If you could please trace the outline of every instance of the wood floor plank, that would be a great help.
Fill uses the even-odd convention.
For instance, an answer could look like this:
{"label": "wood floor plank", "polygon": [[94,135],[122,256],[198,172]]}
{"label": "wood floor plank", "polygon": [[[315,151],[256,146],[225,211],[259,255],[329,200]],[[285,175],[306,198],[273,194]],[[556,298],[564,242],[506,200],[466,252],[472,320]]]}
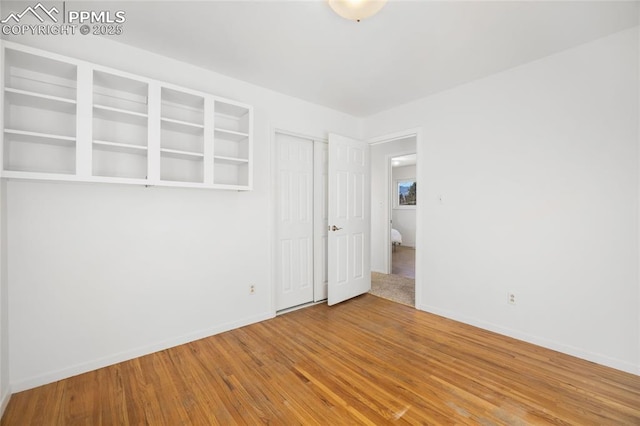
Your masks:
{"label": "wood floor plank", "polygon": [[277,425],[408,424],[493,424],[640,425],[640,377],[482,330],[366,294],[336,306],[317,305],[262,322],[13,395],[0,425],[242,425],[273,424]]}

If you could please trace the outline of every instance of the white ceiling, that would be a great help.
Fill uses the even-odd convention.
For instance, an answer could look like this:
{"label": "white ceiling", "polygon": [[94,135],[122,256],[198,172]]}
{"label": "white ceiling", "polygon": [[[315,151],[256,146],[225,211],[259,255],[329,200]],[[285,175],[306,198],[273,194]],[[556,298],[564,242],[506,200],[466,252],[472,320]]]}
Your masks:
{"label": "white ceiling", "polygon": [[[109,10],[125,9],[127,18],[123,33],[117,40],[265,87],[357,116],[366,116],[560,51],[636,25],[638,20],[637,2],[527,2],[511,1],[485,2],[390,1],[378,15],[359,23],[348,21],[334,14],[325,1],[263,1],[154,2],[103,2]],[[90,2],[90,9],[96,9],[101,2]]]}

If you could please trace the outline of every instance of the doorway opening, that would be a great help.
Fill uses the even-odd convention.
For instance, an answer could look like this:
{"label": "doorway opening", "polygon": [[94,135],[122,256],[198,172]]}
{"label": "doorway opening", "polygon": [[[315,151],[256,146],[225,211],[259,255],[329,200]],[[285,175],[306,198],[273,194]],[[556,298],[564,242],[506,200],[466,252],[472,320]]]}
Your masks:
{"label": "doorway opening", "polygon": [[397,302],[416,307],[416,287],[417,232],[418,193],[417,134],[408,132],[401,136],[380,138],[371,144],[372,244],[372,294]]}

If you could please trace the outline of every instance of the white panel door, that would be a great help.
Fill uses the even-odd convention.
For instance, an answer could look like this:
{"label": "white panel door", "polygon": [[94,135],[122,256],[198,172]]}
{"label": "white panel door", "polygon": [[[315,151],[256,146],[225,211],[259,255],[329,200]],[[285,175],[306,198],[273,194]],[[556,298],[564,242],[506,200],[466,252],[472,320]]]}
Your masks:
{"label": "white panel door", "polygon": [[326,300],[328,296],[328,267],[327,263],[328,241],[328,143],[316,141],[314,143],[314,257],[314,301]]}
{"label": "white panel door", "polygon": [[328,304],[332,305],[369,291],[371,287],[370,262],[370,187],[369,148],[368,143],[330,133],[329,138],[329,150],[328,235]]}
{"label": "white panel door", "polygon": [[276,311],[311,302],[314,300],[313,274],[313,170],[314,146],[313,141],[287,135],[276,134],[277,152],[277,195],[276,268]]}

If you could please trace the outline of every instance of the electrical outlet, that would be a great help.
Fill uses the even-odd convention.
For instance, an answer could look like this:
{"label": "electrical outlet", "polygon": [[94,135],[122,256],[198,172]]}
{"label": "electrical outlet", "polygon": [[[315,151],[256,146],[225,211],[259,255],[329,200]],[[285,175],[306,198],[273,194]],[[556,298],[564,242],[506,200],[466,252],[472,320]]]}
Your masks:
{"label": "electrical outlet", "polygon": [[250,288],[250,294],[253,294],[251,295],[255,294],[255,285],[251,285]]}
{"label": "electrical outlet", "polygon": [[514,293],[509,292],[508,295],[508,300],[507,298],[508,304],[515,305],[516,303],[516,297]]}

